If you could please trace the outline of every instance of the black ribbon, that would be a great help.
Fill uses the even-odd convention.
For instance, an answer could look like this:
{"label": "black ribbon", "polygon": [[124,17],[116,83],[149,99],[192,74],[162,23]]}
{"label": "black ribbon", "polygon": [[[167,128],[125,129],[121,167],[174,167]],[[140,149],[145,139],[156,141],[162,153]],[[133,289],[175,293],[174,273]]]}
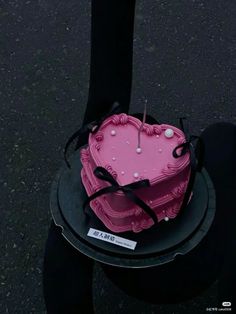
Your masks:
{"label": "black ribbon", "polygon": [[184,132],[187,137],[189,136],[189,127],[188,124],[186,128],[186,124],[185,126],[184,121],[185,121],[188,119],[185,117],[180,117],[179,120],[180,127],[183,132]]}
{"label": "black ribbon", "polygon": [[[185,194],[183,201],[181,205],[180,212],[178,215],[178,217],[182,214],[187,205],[194,185],[196,174],[196,172],[200,172],[202,168],[203,164],[204,154],[204,145],[202,139],[198,136],[193,135],[189,136],[187,141],[177,146],[173,151],[173,156],[174,158],[178,158],[182,156],[187,153],[188,150],[190,154],[190,165],[191,171],[189,181],[186,189]],[[192,142],[194,141],[197,140],[197,148],[196,146],[195,150]],[[177,150],[181,148],[181,152],[178,155]],[[184,128],[182,123],[182,129],[184,132]]]}
{"label": "black ribbon", "polygon": [[[197,161],[193,164],[197,163],[196,164],[194,168],[197,171],[201,171],[201,170],[203,163],[204,151],[204,147],[202,139],[199,136],[191,135],[187,141],[175,147],[175,148],[172,153],[174,158],[178,158],[186,154],[188,150],[190,153],[190,160],[192,156],[192,159],[197,157]],[[194,141],[196,140],[198,141],[197,145],[197,149],[194,150],[194,148],[192,142]],[[177,150],[181,150],[180,153],[177,153]]]}
{"label": "black ribbon", "polygon": [[67,157],[67,154],[69,147],[73,141],[78,137],[78,141],[75,150],[88,143],[88,139],[89,133],[96,133],[99,129],[104,120],[108,118],[110,116],[121,112],[121,108],[119,103],[115,102],[112,106],[110,111],[106,114],[102,116],[102,117],[83,126],[72,135],[68,140],[65,146],[64,151],[64,159],[66,164],[68,168],[71,168]]}
{"label": "black ribbon", "polygon": [[[191,169],[195,170],[200,172],[202,168],[204,159],[204,155],[205,151],[204,144],[201,138],[201,137],[194,135],[189,135],[189,125],[184,124],[184,121],[188,121],[186,117],[180,117],[179,120],[180,126],[182,130],[185,135],[187,140],[186,142],[179,145],[173,150],[173,157],[178,158],[184,155],[188,150],[190,153],[190,159]],[[194,141],[198,141],[197,142],[195,149],[194,148],[193,143]],[[176,153],[178,149],[182,149],[181,150],[180,154]]]}
{"label": "black ribbon", "polygon": [[91,133],[96,133],[99,129],[102,123],[109,117],[114,114],[122,113],[121,112],[121,107],[119,103],[118,102],[114,102],[110,110],[107,114],[104,114],[101,118],[94,121],[93,123],[93,127],[91,131]]}
{"label": "black ribbon", "polygon": [[158,221],[156,215],[152,209],[141,199],[132,191],[134,190],[145,187],[149,187],[150,183],[148,179],[140,180],[142,181],[135,182],[122,186],[120,186],[116,180],[113,177],[105,168],[101,167],[96,167],[94,171],[94,175],[98,178],[105,181],[109,182],[111,185],[101,189],[90,196],[86,200],[83,205],[84,209],[89,205],[90,201],[91,201],[100,196],[109,193],[113,193],[117,191],[122,191],[127,197],[127,198],[133,202],[141,208],[151,217],[154,222],[154,223],[158,223]]}
{"label": "black ribbon", "polygon": [[[204,146],[201,138],[193,135],[189,136],[188,130],[185,130],[183,121],[187,119],[184,117],[179,119],[181,129],[185,134],[187,141],[175,147],[172,153],[174,158],[178,158],[184,156],[189,150],[190,156],[190,163],[191,171],[189,181],[181,207],[179,216],[188,203],[193,187],[197,170],[201,171],[203,163],[204,153]],[[154,223],[158,223],[156,215],[152,209],[132,191],[136,189],[150,186],[149,180],[147,179],[122,186],[121,187],[108,171],[102,167],[97,167],[94,171],[95,176],[100,179],[109,182],[111,186],[106,187],[96,192],[87,199],[84,204],[84,208],[89,205],[90,201],[98,197],[107,193],[112,193],[120,190],[133,202],[141,208],[153,219]],[[112,106],[110,111],[102,117],[83,126],[70,137],[65,145],[64,154],[64,158],[68,168],[71,168],[67,158],[68,149],[71,143],[78,137],[78,141],[75,150],[88,143],[88,139],[89,133],[96,133],[105,119],[114,114],[122,113],[119,103],[115,102]],[[198,140],[196,148],[194,150],[193,141]],[[154,119],[150,124],[157,123]],[[176,152],[180,149],[180,153]],[[134,115],[138,118],[138,116]]]}

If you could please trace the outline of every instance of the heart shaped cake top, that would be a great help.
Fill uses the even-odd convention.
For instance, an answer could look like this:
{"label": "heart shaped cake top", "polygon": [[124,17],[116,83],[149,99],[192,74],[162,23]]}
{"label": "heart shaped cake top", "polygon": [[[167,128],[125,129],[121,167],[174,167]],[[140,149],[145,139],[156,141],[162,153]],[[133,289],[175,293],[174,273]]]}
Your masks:
{"label": "heart shaped cake top", "polygon": [[184,133],[179,129],[173,126],[165,124],[157,125],[159,124],[150,125],[146,123],[143,126],[140,135],[140,147],[138,147],[138,133],[141,126],[142,122],[136,118],[122,113],[123,114],[112,115],[104,121],[97,133],[90,133],[89,140],[90,154],[91,154],[96,166],[101,166],[107,169],[116,179],[120,185],[125,185],[140,180],[149,179],[151,185],[161,181],[167,178],[175,175],[189,164],[190,158],[188,152],[179,158],[174,158],[172,153],[176,146],[180,145],[186,141]]}

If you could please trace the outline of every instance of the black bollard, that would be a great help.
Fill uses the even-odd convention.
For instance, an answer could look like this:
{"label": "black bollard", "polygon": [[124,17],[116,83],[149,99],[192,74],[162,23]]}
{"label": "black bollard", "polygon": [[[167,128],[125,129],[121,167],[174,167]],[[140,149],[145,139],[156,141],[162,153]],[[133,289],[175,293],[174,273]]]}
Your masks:
{"label": "black bollard", "polygon": [[132,71],[133,37],[134,20],[135,0],[98,0],[100,1],[92,0],[92,7],[91,47],[90,78],[89,97],[83,123],[85,124],[94,120],[102,116],[109,111],[111,105],[116,101],[120,103],[123,112],[128,112],[131,92]]}

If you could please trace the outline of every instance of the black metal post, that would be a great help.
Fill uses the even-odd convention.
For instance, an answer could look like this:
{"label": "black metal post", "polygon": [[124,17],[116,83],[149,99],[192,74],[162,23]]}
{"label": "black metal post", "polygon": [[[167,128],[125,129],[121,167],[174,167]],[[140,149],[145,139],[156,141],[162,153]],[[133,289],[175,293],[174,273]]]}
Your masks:
{"label": "black metal post", "polygon": [[90,85],[88,101],[83,123],[87,123],[96,119],[108,111],[111,105],[117,100],[120,104],[123,112],[128,112],[130,99],[132,78],[132,65],[133,43],[134,14],[135,8],[135,0],[92,0],[92,16],[91,39]]}

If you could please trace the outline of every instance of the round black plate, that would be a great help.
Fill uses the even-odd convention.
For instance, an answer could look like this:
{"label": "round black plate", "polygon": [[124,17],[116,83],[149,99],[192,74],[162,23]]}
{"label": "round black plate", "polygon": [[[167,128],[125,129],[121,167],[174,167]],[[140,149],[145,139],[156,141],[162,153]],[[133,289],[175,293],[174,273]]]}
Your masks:
{"label": "round black plate", "polygon": [[173,260],[176,254],[184,254],[197,245],[207,232],[214,218],[215,206],[215,201],[214,188],[208,175],[205,170],[197,174],[193,192],[193,196],[190,203],[178,217],[167,222],[163,221],[154,227],[136,234],[132,232],[119,233],[116,235],[132,240],[137,241],[137,245],[134,251],[103,241],[86,236],[90,227],[111,233],[95,215],[91,209],[89,211],[89,217],[85,215],[82,206],[84,200],[86,196],[80,178],[81,163],[77,152],[71,160],[71,170],[66,167],[62,167],[53,183],[51,194],[51,209],[54,220],[56,224],[62,227],[62,234],[73,246],[83,253],[99,261],[109,264],[126,267],[144,267],[153,266]]}

